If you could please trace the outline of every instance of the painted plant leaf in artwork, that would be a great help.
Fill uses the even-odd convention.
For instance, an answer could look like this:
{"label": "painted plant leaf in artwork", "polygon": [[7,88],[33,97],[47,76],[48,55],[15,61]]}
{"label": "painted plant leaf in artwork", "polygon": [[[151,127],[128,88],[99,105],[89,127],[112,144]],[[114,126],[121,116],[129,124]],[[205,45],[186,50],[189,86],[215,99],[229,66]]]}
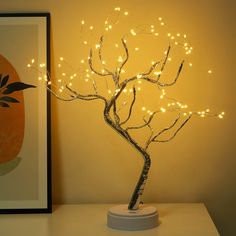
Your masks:
{"label": "painted plant leaf in artwork", "polygon": [[0,123],[2,124],[0,127],[0,176],[8,173],[15,169],[19,164],[21,160],[18,156],[22,146],[24,137],[25,125],[25,112],[23,90],[30,88],[35,88],[36,86],[28,84],[21,82],[19,76],[14,68],[10,62],[4,57],[0,54]]}
{"label": "painted plant leaf in artwork", "polygon": [[3,94],[10,94],[16,91],[24,90],[24,89],[36,87],[33,85],[31,85],[20,82],[13,82],[15,83],[11,83],[7,85],[5,91],[4,89]]}

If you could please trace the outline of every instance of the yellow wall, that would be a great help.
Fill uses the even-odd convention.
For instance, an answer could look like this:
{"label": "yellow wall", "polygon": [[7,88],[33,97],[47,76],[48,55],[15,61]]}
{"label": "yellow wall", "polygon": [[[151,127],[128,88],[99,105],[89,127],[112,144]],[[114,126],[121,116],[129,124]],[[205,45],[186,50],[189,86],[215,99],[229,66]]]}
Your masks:
{"label": "yellow wall", "polygon": [[[52,62],[55,70],[55,59],[62,55],[75,65],[80,58],[77,48],[79,33],[80,20],[86,18],[95,23],[102,20],[115,6],[120,6],[135,14],[139,23],[142,17],[147,21],[162,16],[172,28],[187,33],[194,48],[193,65],[191,77],[186,72],[184,80],[179,84],[183,86],[183,97],[196,107],[210,107],[218,111],[224,110],[227,114],[224,120],[194,118],[171,143],[153,145],[150,151],[152,158],[152,167],[144,195],[144,202],[204,202],[221,234],[227,236],[236,234],[235,223],[236,197],[235,118],[236,85],[235,70],[235,44],[236,32],[234,23],[236,22],[236,2],[229,0],[192,1],[186,0],[172,1],[144,0],[131,1],[95,0],[80,1],[72,0],[44,0],[38,1],[16,0],[0,0],[0,12],[33,12],[46,11],[51,13],[52,22],[51,27],[52,38],[51,43]],[[79,101],[64,103],[53,98],[52,105],[53,195],[54,203],[127,203],[132,192],[142,164],[142,160],[137,153],[104,123],[102,115],[102,102],[87,103]],[[213,68],[213,73],[210,78],[205,72],[208,67]]]}

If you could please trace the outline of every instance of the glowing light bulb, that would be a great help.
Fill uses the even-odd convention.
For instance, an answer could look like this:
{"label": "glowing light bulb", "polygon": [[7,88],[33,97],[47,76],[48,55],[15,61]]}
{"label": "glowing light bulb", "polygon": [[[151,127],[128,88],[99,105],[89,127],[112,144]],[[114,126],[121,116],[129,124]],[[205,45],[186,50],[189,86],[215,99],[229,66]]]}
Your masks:
{"label": "glowing light bulb", "polygon": [[119,47],[118,44],[115,44],[115,47],[118,48]]}
{"label": "glowing light bulb", "polygon": [[137,91],[141,91],[141,87],[136,88],[139,90]]}
{"label": "glowing light bulb", "polygon": [[158,33],[153,34],[156,36],[157,36],[160,34]]}
{"label": "glowing light bulb", "polygon": [[180,33],[175,34],[178,36],[176,37],[180,37]]}
{"label": "glowing light bulb", "polygon": [[122,62],[123,61],[122,56],[119,56],[118,58],[118,62]]}
{"label": "glowing light bulb", "polygon": [[42,77],[38,77],[39,82],[41,79],[42,81]]}
{"label": "glowing light bulb", "polygon": [[134,36],[136,36],[136,33],[133,28],[132,30],[131,28],[130,33]]}
{"label": "glowing light bulb", "polygon": [[170,37],[171,37],[171,33],[168,33],[167,36]]}
{"label": "glowing light bulb", "polygon": [[193,64],[191,63],[189,63],[189,65],[191,68]]}
{"label": "glowing light bulb", "polygon": [[211,74],[212,74],[212,70],[208,70],[208,73]]}
{"label": "glowing light bulb", "polygon": [[111,90],[108,90],[108,93],[111,94],[112,93]]}
{"label": "glowing light bulb", "polygon": [[82,59],[80,62],[83,64],[85,61]]}
{"label": "glowing light bulb", "polygon": [[162,17],[159,17],[158,20],[161,21],[162,19]]}
{"label": "glowing light bulb", "polygon": [[163,22],[159,23],[162,25],[160,26],[164,26],[165,23]]}
{"label": "glowing light bulb", "polygon": [[84,19],[83,21],[82,19],[81,24],[84,25],[85,23]]}
{"label": "glowing light bulb", "polygon": [[32,59],[31,61],[32,65],[35,61],[35,59]]}
{"label": "glowing light bulb", "polygon": [[139,74],[136,76],[138,80],[139,79],[143,77],[141,76],[143,75]]}
{"label": "glowing light bulb", "polygon": [[31,64],[27,64],[27,67],[31,67]]}
{"label": "glowing light bulb", "polygon": [[166,112],[166,109],[162,107],[160,108],[161,112],[164,112],[162,113]]}
{"label": "glowing light bulb", "polygon": [[124,15],[127,16],[129,14],[126,10],[126,12],[124,12]]}
{"label": "glowing light bulb", "polygon": [[62,73],[62,76],[66,76],[66,73]]}
{"label": "glowing light bulb", "polygon": [[72,85],[71,81],[69,84],[70,88]]}
{"label": "glowing light bulb", "polygon": [[109,25],[108,28],[111,29],[112,29],[112,25]]}
{"label": "glowing light bulb", "polygon": [[126,93],[127,91],[127,89],[124,89],[123,92]]}
{"label": "glowing light bulb", "polygon": [[82,42],[86,45],[89,43],[86,41]]}
{"label": "glowing light bulb", "polygon": [[107,63],[104,61],[102,61],[102,64],[105,65]]}
{"label": "glowing light bulb", "polygon": [[146,107],[143,106],[142,109],[142,111],[146,111]]}
{"label": "glowing light bulb", "polygon": [[139,47],[138,49],[136,46],[135,51],[139,51]]}
{"label": "glowing light bulb", "polygon": [[59,69],[61,66],[61,64],[58,64]]}
{"label": "glowing light bulb", "polygon": [[118,11],[122,10],[119,8],[121,7],[117,7],[113,10]]}
{"label": "glowing light bulb", "polygon": [[169,58],[168,57],[168,61],[171,61],[173,59]]}
{"label": "glowing light bulb", "polygon": [[187,37],[185,33],[183,37],[186,38],[187,38]]}
{"label": "glowing light bulb", "polygon": [[157,71],[153,73],[155,74],[153,75],[159,75],[163,72],[159,71]]}
{"label": "glowing light bulb", "polygon": [[51,85],[51,81],[47,81],[49,82],[46,84]]}

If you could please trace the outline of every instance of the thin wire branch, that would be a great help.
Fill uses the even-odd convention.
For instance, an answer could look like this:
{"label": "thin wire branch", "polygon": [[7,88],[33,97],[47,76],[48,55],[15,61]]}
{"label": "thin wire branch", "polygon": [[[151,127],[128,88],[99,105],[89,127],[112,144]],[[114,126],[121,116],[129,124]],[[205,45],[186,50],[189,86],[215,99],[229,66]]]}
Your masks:
{"label": "thin wire branch", "polygon": [[78,93],[67,85],[66,84],[66,88],[75,96],[72,96],[78,99],[85,100],[93,100],[100,99],[104,101],[106,104],[107,102],[106,98],[100,95],[96,94],[91,94],[83,95]]}
{"label": "thin wire branch", "polygon": [[167,131],[174,127],[180,118],[180,115],[178,115],[178,116],[170,126],[163,129],[154,136],[153,139],[154,140],[162,134]]}
{"label": "thin wire branch", "polygon": [[119,78],[122,68],[124,67],[127,62],[129,58],[129,53],[127,45],[124,39],[122,38],[121,40],[123,47],[125,51],[126,58],[125,59],[122,63],[120,67],[117,69],[119,69],[118,72],[118,78]]}
{"label": "thin wire branch", "polygon": [[156,62],[150,67],[149,71],[148,71],[145,73],[140,74],[143,76],[147,76],[147,75],[151,74],[156,67],[158,65],[159,65],[160,62]]}
{"label": "thin wire branch", "polygon": [[149,118],[147,122],[142,125],[138,126],[127,127],[126,130],[126,131],[134,129],[140,129],[145,127],[150,124],[155,115],[161,111],[156,111],[154,112],[153,113]]}
{"label": "thin wire branch", "polygon": [[117,113],[116,101],[115,99],[113,106],[113,112],[116,124],[119,125],[120,122],[120,118],[118,114]]}
{"label": "thin wire branch", "polygon": [[77,99],[77,97],[72,97],[67,99],[60,96],[55,92],[48,87],[47,86],[47,90],[54,96],[58,99],[64,101],[73,101]]}
{"label": "thin wire branch", "polygon": [[169,83],[164,83],[158,82],[158,85],[162,87],[166,87],[174,85],[177,81],[182,70],[184,64],[184,60],[183,60],[180,65],[177,73],[175,78],[173,82]]}
{"label": "thin wire branch", "polygon": [[158,82],[160,78],[163,71],[164,71],[166,63],[167,63],[168,58],[171,48],[169,44],[165,58],[160,71],[161,73],[158,75],[157,80]]}
{"label": "thin wire branch", "polygon": [[130,106],[128,117],[126,118],[127,119],[120,123],[120,125],[121,125],[125,124],[127,121],[128,123],[128,121],[130,118],[132,113],[133,107],[135,103],[136,99],[136,90],[134,86],[133,89],[133,98],[132,102]]}
{"label": "thin wire branch", "polygon": [[153,128],[151,127],[150,123],[149,123],[144,119],[143,118],[144,121],[147,125],[150,130],[150,134],[149,137],[146,142],[145,151],[147,149],[148,145],[150,142],[153,136],[154,132]]}
{"label": "thin wire branch", "polygon": [[101,63],[103,66],[103,68],[108,74],[113,75],[115,74],[113,73],[104,66],[102,55],[103,41],[103,36],[104,38],[103,34],[100,38],[99,45],[99,51],[98,56],[99,54],[99,59]]}
{"label": "thin wire branch", "polygon": [[[181,125],[170,138],[163,140],[159,140],[155,139],[158,137],[156,135],[152,140],[152,142],[167,142],[172,140],[183,127],[190,119],[192,116],[189,116]],[[175,123],[178,121],[174,122]]]}
{"label": "thin wire branch", "polygon": [[92,49],[90,49],[90,54],[88,62],[89,60],[89,66],[92,71],[96,74],[100,76],[104,76],[113,75],[113,74],[108,72],[106,73],[101,73],[96,70],[93,66],[93,60],[92,62],[93,54]]}

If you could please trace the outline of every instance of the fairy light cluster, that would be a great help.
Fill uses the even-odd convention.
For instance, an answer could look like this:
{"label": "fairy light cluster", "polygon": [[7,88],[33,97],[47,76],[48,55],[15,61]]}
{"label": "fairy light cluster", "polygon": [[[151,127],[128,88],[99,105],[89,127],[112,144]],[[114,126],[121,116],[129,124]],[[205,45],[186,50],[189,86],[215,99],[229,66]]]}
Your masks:
{"label": "fairy light cluster", "polygon": [[[66,86],[73,87],[73,80],[76,79],[82,80],[86,83],[91,82],[95,91],[97,94],[96,78],[94,78],[95,72],[90,68],[85,66],[90,59],[90,55],[86,59],[82,57],[80,61],[81,67],[78,74],[74,73],[69,75],[61,69],[63,69],[62,64],[65,62],[63,57],[60,57],[57,66],[61,71],[59,78],[56,81],[60,86],[54,85],[48,76],[47,72],[43,72],[41,71],[47,68],[44,62],[39,65],[40,69],[36,69],[39,74],[38,79],[43,80],[49,85],[57,89],[56,93],[61,93],[65,90]],[[165,89],[159,88],[161,92],[159,97],[162,101],[166,100],[166,105],[161,107],[158,111],[165,113],[165,112],[180,111],[182,112],[183,116],[191,115],[195,115],[202,117],[216,116],[222,119],[225,115],[224,111],[218,114],[213,113],[208,109],[201,111],[186,111],[188,105],[168,97]],[[187,39],[187,34],[178,32],[176,33],[167,32],[166,36],[170,43],[170,45],[182,47],[186,56],[190,56],[193,50],[193,48]],[[166,24],[162,17],[158,17],[154,23],[149,25],[146,29],[132,28],[128,31],[131,37],[136,37],[141,34],[150,34],[156,37],[162,33],[158,29],[167,25]],[[108,72],[105,66],[106,66],[107,62],[101,58],[101,53],[102,43],[100,42],[92,46],[100,54],[100,62],[102,69],[98,72],[105,76]],[[104,28],[105,32],[111,31],[115,25],[119,24],[119,20],[114,21],[113,19],[107,18],[104,22]],[[117,58],[118,65],[116,69],[116,73],[125,74],[126,70],[120,67],[125,60],[124,55],[119,55]],[[141,73],[136,75],[136,89],[139,93],[142,89],[143,76]],[[115,95],[119,92],[119,89],[109,87],[106,77],[106,86],[107,94],[111,97]],[[115,7],[114,11],[120,18],[129,16],[129,11],[122,11],[120,7]],[[81,22],[82,33],[85,28],[90,31],[94,31],[94,26],[87,24],[84,19]],[[162,75],[162,71],[159,67],[152,72],[152,74],[155,78],[159,78]],[[141,106],[141,111],[149,115],[152,115],[154,111],[152,111],[145,106]],[[125,94],[133,94],[133,89],[125,88],[122,92]],[[81,43],[86,46],[90,45],[89,40],[85,38]],[[34,67],[35,60],[33,58],[27,67],[32,68]],[[133,47],[134,53],[140,51],[140,47],[135,46]],[[172,57],[168,56],[166,61],[171,62],[173,61]],[[114,46],[118,50],[121,44],[115,43]],[[194,66],[191,61],[186,64],[190,67]],[[208,69],[207,73],[212,75],[212,69]],[[164,51],[164,55],[168,55],[168,50]],[[155,61],[151,61],[151,65],[155,65]],[[125,44],[128,39],[124,39]]]}

